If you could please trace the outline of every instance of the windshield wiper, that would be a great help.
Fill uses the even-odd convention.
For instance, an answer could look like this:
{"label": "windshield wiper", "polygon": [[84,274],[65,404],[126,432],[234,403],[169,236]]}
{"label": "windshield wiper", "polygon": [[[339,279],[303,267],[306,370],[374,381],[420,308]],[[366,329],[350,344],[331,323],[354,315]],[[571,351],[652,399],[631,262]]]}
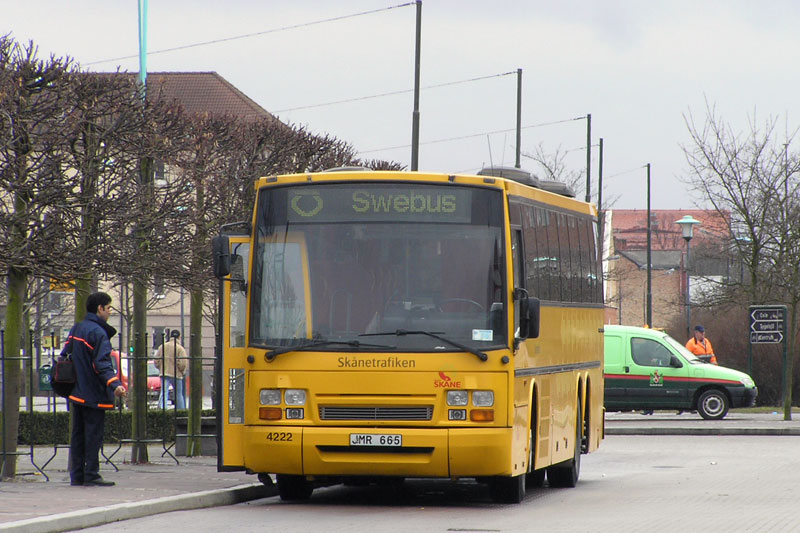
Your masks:
{"label": "windshield wiper", "polygon": [[312,341],[289,346],[282,346],[268,347],[269,351],[265,353],[265,359],[268,363],[275,359],[278,355],[293,351],[298,351],[328,345],[343,345],[355,348],[370,348],[393,349],[397,346],[388,345],[363,343],[357,340],[343,341],[328,340],[322,339],[312,340]]}
{"label": "windshield wiper", "polygon": [[405,330],[399,329],[392,332],[376,333],[361,334],[358,336],[380,336],[393,335],[397,336],[416,335],[425,335],[445,342],[455,347],[473,354],[482,361],[487,361],[489,356],[485,353],[479,350],[449,339],[440,335],[441,332],[430,332],[422,330]]}

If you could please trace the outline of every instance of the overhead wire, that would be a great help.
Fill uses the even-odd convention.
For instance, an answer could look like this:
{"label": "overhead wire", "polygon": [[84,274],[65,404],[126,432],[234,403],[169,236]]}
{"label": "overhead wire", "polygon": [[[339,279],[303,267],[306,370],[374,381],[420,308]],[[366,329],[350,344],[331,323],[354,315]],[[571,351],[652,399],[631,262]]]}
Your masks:
{"label": "overhead wire", "polygon": [[[305,27],[372,14],[393,9],[416,5],[416,2],[407,2],[402,4],[371,10],[314,21],[275,28],[258,32],[207,41],[152,51],[147,53],[148,56],[215,44],[237,40]],[[139,58],[138,54],[130,55],[84,63],[86,66],[128,59]]]}
{"label": "overhead wire", "polygon": [[604,179],[608,179],[635,172],[641,170],[642,168],[646,168],[647,165],[644,165],[632,168],[631,168],[627,170],[621,171],[617,173],[605,176],[604,175]]}
{"label": "overhead wire", "polygon": [[[491,131],[460,136],[431,140],[418,143],[421,145],[426,144],[434,144],[483,136],[501,133],[507,133],[512,131],[516,131],[516,127]],[[522,126],[521,129],[527,129],[553,125],[579,120],[585,119],[585,116],[573,118]],[[368,153],[398,149],[411,147],[409,144],[359,151],[359,153]]]}
{"label": "overhead wire", "polygon": [[[413,89],[406,89],[358,97],[302,106],[295,107],[276,110],[272,113],[277,113],[315,108],[346,103],[402,94],[413,92]],[[421,88],[423,90],[443,87],[478,81],[505,76],[512,74],[516,74],[516,70],[507,72],[459,80],[426,86]]]}

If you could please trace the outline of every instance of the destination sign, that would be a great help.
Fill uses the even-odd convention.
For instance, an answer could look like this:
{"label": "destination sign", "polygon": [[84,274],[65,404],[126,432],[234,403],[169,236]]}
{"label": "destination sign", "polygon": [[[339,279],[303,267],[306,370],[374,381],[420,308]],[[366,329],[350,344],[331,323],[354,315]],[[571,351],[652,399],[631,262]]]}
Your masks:
{"label": "destination sign", "polygon": [[783,322],[773,321],[756,321],[751,324],[751,332],[773,332],[782,331]]}
{"label": "destination sign", "polygon": [[287,218],[289,222],[324,223],[347,222],[420,222],[467,223],[471,221],[473,192],[470,188],[404,184],[370,184],[338,185],[327,187],[304,187],[289,190],[287,196]]}
{"label": "destination sign", "polygon": [[751,317],[753,321],[783,321],[783,308],[757,308],[753,309],[751,306]]}
{"label": "destination sign", "polygon": [[753,344],[759,344],[782,343],[784,338],[783,334],[786,314],[786,306],[750,306],[750,342]]}
{"label": "destination sign", "polygon": [[780,332],[768,332],[764,333],[756,332],[750,332],[750,342],[753,344],[762,344],[781,343],[783,340],[783,334]]}

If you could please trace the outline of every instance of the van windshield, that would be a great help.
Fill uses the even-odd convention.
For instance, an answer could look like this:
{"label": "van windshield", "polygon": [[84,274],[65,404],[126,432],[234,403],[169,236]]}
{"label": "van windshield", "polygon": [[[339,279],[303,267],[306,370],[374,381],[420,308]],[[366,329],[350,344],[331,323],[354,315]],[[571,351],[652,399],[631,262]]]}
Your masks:
{"label": "van windshield", "polygon": [[699,359],[683,345],[676,340],[670,336],[665,334],[664,339],[668,344],[676,350],[686,359],[688,363],[693,364],[705,364],[705,362]]}

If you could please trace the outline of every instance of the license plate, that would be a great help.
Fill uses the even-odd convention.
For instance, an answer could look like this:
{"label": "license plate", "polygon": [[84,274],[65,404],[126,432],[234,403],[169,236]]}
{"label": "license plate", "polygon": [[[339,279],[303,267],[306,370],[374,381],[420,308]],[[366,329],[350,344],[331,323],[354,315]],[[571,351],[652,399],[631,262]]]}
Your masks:
{"label": "license plate", "polygon": [[388,446],[393,447],[402,447],[402,435],[396,434],[350,434],[350,446],[365,446],[384,447]]}

